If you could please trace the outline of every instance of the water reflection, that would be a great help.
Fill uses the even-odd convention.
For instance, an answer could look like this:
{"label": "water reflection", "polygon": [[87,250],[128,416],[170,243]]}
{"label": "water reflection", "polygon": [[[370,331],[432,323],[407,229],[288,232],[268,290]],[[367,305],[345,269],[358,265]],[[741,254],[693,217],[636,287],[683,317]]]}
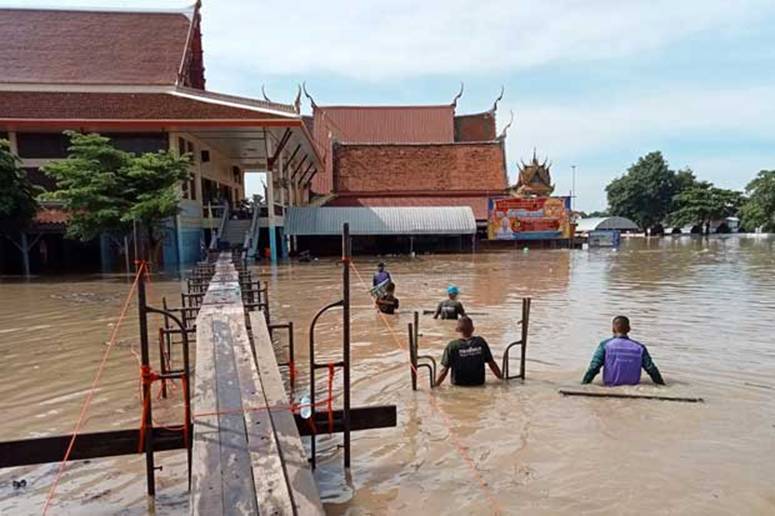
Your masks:
{"label": "water reflection", "polygon": [[[708,238],[683,237],[626,241],[620,251],[532,251],[385,260],[397,283],[402,313],[389,318],[389,329],[375,313],[366,287],[353,274],[353,405],[397,404],[399,428],[354,433],[352,480],[342,475],[339,437],[321,438],[322,468],[317,474],[331,503],[326,506],[330,514],[415,512],[489,515],[493,511],[469,467],[451,443],[452,434],[463,443],[475,467],[506,513],[575,514],[582,512],[637,514],[659,508],[680,513],[772,513],[775,509],[770,478],[774,477],[775,365],[772,316],[775,311],[775,255],[772,238],[733,236]],[[0,386],[0,434],[4,439],[69,432],[128,284],[124,277],[80,277],[59,281],[0,282],[0,351],[5,358],[4,381]],[[449,283],[457,284],[478,329],[499,357],[506,344],[517,338],[521,296],[533,297],[527,382],[470,389],[443,388],[430,394],[424,376],[416,393],[410,390],[405,337],[412,310],[434,309]],[[675,394],[705,397],[706,403],[698,406],[617,400],[564,399],[557,394],[557,387],[577,384],[598,341],[608,335],[611,317],[621,312],[632,317],[633,336],[646,343]],[[255,270],[270,286],[273,318],[296,322],[297,364],[306,371],[308,323],[319,307],[342,296],[337,262],[325,261]],[[100,461],[99,465],[74,465],[61,494],[64,510],[85,510],[110,514],[119,506],[134,514],[145,513],[142,460],[136,458]],[[88,423],[88,430],[133,426],[138,422],[137,364],[129,349],[137,341],[134,320],[122,333]],[[54,470],[48,466],[0,472],[0,509],[13,513],[37,512]],[[185,509],[185,456],[172,453],[161,475],[159,513],[179,513]],[[340,318],[335,312],[321,319],[317,336],[320,363],[341,357]],[[437,356],[454,334],[454,323],[421,317],[421,350]],[[160,278],[152,283],[152,298],[179,293],[179,282]],[[355,265],[367,284],[378,259],[358,258]],[[9,479],[23,476],[33,483],[22,496],[11,489]],[[431,394],[452,425],[450,429],[432,407]],[[177,407],[173,404],[158,416],[175,420]],[[303,392],[308,379],[302,374],[298,391]],[[320,377],[319,392],[325,392],[325,378]]]}

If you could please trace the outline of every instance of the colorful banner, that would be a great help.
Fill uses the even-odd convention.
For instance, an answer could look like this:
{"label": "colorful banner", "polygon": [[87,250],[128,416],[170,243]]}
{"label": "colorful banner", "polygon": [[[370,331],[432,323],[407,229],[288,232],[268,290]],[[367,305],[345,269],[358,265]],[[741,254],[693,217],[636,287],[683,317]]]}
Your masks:
{"label": "colorful banner", "polygon": [[570,219],[570,197],[545,197],[541,198],[513,198],[489,199],[488,204],[489,211],[488,230],[488,239],[493,240],[537,240],[567,238],[573,237],[573,226]]}

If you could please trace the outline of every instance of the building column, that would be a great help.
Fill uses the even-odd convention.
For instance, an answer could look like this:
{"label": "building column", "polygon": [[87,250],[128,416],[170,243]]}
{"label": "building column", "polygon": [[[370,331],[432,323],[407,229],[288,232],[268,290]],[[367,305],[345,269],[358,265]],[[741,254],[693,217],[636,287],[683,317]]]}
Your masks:
{"label": "building column", "polygon": [[286,184],[288,180],[288,171],[286,168],[285,152],[284,150],[280,153],[279,160],[281,199],[281,204],[283,207],[283,226],[280,227],[280,256],[284,259],[288,258],[288,238],[285,234],[284,228],[286,207],[290,204],[290,191]]}
{"label": "building column", "polygon": [[[180,223],[180,218],[179,214],[176,214],[173,220],[173,224],[175,239],[176,261],[178,270],[181,270],[183,266],[182,259],[182,237]],[[175,156],[179,156],[178,140],[179,134],[175,132],[170,132],[168,138],[169,152]],[[182,185],[179,185],[180,191],[182,194]]]}
{"label": "building column", "polygon": [[267,192],[268,222],[268,231],[271,263],[276,263],[277,261],[276,221],[276,217],[274,211],[274,196],[273,173],[272,171],[267,171],[267,181],[268,185]]}

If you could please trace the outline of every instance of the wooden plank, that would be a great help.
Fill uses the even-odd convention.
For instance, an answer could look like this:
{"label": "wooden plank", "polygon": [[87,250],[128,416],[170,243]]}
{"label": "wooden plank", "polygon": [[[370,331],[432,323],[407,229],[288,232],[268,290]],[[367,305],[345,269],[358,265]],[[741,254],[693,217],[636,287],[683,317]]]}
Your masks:
{"label": "wooden plank", "polygon": [[[0,468],[59,462],[64,456],[72,435],[59,435],[47,437],[0,442]],[[78,434],[69,460],[81,460],[132,454],[138,454],[139,429],[120,430]],[[166,451],[186,448],[183,432],[159,428],[153,428],[153,437],[154,451]]]}
{"label": "wooden plank", "polygon": [[[0,468],[49,463],[55,463],[61,460],[70,441],[71,435],[55,436],[0,442]],[[79,434],[71,455],[71,460],[79,460],[138,454],[139,429],[126,429],[122,430]],[[351,430],[355,431],[396,426],[396,406],[381,406],[355,407],[351,409]],[[154,428],[154,451],[164,451],[186,449],[182,432],[159,428]],[[308,421],[296,414],[293,417],[300,436],[310,436],[312,432]],[[316,427],[319,434],[328,433],[328,417],[326,412],[316,412]],[[341,410],[335,410],[333,414],[334,418],[334,433],[343,432]]]}
{"label": "wooden plank", "polygon": [[[351,431],[357,431],[397,426],[397,411],[395,405],[386,405],[382,406],[351,407]],[[327,411],[315,412],[315,427],[318,435],[327,434],[329,429],[328,415]],[[314,434],[308,420],[304,419],[299,415],[295,413],[294,418],[300,436],[309,436]],[[333,410],[333,433],[343,432],[343,414],[341,410]]]}
{"label": "wooden plank", "polygon": [[[295,514],[291,493],[284,472],[282,455],[275,436],[272,420],[268,410],[257,410],[244,413],[248,440],[252,458],[255,493],[261,512],[269,514]],[[265,402],[258,371],[245,325],[243,308],[240,302],[237,314],[232,322],[235,337],[234,348],[243,399],[248,400],[251,406],[264,406]]]}
{"label": "wooden plank", "polygon": [[288,410],[289,398],[284,385],[277,362],[265,318],[263,313],[254,312],[249,315],[253,334],[253,347],[260,377],[265,403],[269,407],[276,438],[283,458],[283,465],[293,501],[295,512],[299,514],[324,514],[317,485],[310,469],[308,459],[302,443],[293,413]]}
{"label": "wooden plank", "polygon": [[[197,514],[324,514],[318,492],[308,467],[296,425],[283,391],[267,396],[247,328],[238,275],[227,254],[221,253],[197,319],[197,364],[194,400],[195,405],[194,458],[191,501],[191,514]],[[283,412],[276,415],[260,408],[266,407],[268,400],[282,399]],[[290,486],[308,481],[311,485],[305,485],[305,497],[294,494]],[[285,441],[288,434],[294,435],[299,446],[295,449]],[[276,362],[267,365],[266,375],[274,366],[274,373],[281,382]],[[294,480],[289,482],[288,471],[293,472]],[[258,407],[260,410],[245,410],[245,407]]]}
{"label": "wooden plank", "polygon": [[234,338],[230,323],[238,314],[230,313],[212,320],[218,404],[219,407],[226,407],[218,417],[218,424],[220,439],[220,456],[223,508],[241,514],[257,514],[258,510],[254,484],[252,462],[246,429],[245,415],[243,411],[241,382],[238,377],[234,349]]}
{"label": "wooden plank", "polygon": [[642,399],[667,401],[697,403],[704,403],[703,398],[695,397],[684,397],[649,394],[623,393],[619,392],[606,392],[592,391],[576,390],[560,389],[559,392],[565,396],[579,396],[588,397],[609,398]]}
{"label": "wooden plank", "polygon": [[196,363],[194,388],[192,395],[192,407],[194,418],[190,504],[190,514],[215,515],[224,513],[222,490],[220,455],[220,439],[214,354],[212,327],[213,308],[203,308],[199,313],[196,320],[197,328]]}

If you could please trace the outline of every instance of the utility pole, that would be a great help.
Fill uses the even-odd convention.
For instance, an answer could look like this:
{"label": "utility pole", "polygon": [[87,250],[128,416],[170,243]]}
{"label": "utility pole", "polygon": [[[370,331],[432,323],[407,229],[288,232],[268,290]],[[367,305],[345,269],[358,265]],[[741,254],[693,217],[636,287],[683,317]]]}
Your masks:
{"label": "utility pole", "polygon": [[572,165],[572,182],[571,207],[572,211],[575,211],[575,204],[576,192],[575,187],[576,169],[576,165]]}

